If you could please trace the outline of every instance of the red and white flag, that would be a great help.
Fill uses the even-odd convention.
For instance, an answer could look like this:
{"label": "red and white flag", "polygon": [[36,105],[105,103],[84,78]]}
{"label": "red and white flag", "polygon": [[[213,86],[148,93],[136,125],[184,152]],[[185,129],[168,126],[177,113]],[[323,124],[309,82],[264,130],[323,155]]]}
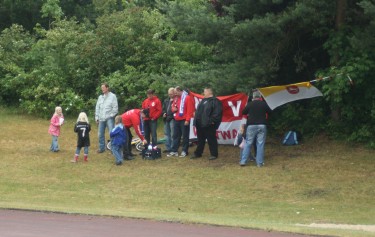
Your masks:
{"label": "red and white flag", "polygon": [[[241,124],[242,116],[242,111],[246,105],[248,99],[248,95],[241,93],[225,96],[220,96],[216,97],[222,102],[223,111],[223,115],[221,124],[216,133],[219,144],[233,144],[236,137]],[[196,108],[201,100],[203,99],[203,95],[198,94],[190,92],[194,99]],[[196,131],[192,124],[193,121],[191,121],[190,138],[196,138]]]}

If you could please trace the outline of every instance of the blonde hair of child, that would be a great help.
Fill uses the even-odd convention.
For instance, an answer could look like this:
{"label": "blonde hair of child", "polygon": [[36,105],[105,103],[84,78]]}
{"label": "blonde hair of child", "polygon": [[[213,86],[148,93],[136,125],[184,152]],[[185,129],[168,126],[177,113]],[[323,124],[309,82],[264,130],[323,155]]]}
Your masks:
{"label": "blonde hair of child", "polygon": [[58,111],[60,110],[62,114],[62,107],[58,106],[56,106],[55,109],[55,114],[58,115]]}
{"label": "blonde hair of child", "polygon": [[122,123],[122,117],[119,115],[115,117],[115,123],[116,125]]}
{"label": "blonde hair of child", "polygon": [[85,112],[81,112],[78,117],[77,122],[85,122],[89,124],[89,121],[87,116]]}

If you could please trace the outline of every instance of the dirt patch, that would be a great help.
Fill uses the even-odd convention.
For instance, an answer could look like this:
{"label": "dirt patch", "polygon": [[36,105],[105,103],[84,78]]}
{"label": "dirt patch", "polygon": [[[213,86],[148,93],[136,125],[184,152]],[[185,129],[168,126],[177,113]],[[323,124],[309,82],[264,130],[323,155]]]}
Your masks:
{"label": "dirt patch", "polygon": [[309,190],[305,192],[304,191],[304,195],[308,197],[308,198],[321,197],[326,195],[330,192],[324,189],[316,188],[314,189]]}

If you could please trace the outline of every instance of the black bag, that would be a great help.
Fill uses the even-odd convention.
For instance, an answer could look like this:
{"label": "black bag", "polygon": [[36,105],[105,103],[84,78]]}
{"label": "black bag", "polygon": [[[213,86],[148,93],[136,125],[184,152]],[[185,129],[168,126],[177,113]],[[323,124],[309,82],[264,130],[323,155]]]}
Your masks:
{"label": "black bag", "polygon": [[142,158],[148,160],[154,160],[160,158],[161,158],[161,149],[159,148],[154,149],[150,150],[149,150],[146,148],[142,150]]}

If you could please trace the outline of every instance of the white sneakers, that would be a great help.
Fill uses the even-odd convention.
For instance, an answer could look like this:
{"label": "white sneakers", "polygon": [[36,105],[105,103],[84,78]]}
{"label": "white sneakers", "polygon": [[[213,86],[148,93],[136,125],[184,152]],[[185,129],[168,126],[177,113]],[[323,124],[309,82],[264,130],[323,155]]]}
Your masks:
{"label": "white sneakers", "polygon": [[177,158],[178,154],[177,152],[169,152],[171,153],[167,154],[167,157],[171,157],[176,156]]}
{"label": "white sneakers", "polygon": [[178,157],[176,156],[181,157],[186,157],[187,155],[187,153],[183,151],[182,151],[180,155],[178,155],[178,152],[169,152],[171,153],[167,154],[167,157]]}

